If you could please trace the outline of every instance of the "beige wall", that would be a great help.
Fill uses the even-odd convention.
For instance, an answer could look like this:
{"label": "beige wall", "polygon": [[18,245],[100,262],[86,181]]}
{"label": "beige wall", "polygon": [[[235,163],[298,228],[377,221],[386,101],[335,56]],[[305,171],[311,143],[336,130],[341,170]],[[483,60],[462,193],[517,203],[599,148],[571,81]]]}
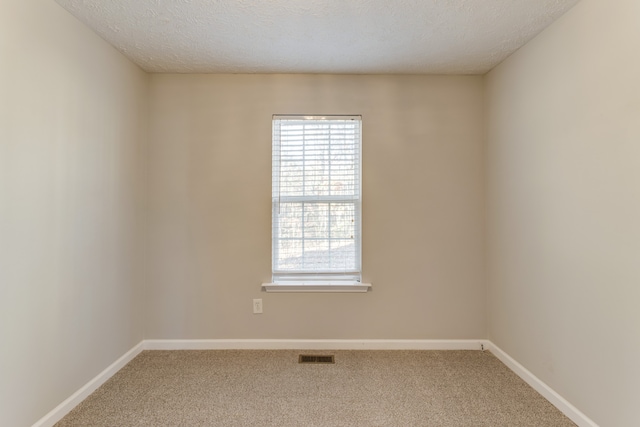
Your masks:
{"label": "beige wall", "polygon": [[575,8],[487,76],[489,142],[488,147],[489,291],[490,339],[602,426],[640,426],[640,172],[640,3],[636,0],[582,0]]}
{"label": "beige wall", "polygon": [[[480,338],[486,337],[484,297],[483,242],[483,84],[482,77],[286,75],[153,75],[151,87],[151,140],[149,156],[150,235],[150,273],[146,338],[246,338],[341,339],[391,338],[395,339]],[[271,115],[276,114],[363,114],[363,278],[375,286],[369,294],[261,294],[260,284],[271,279]],[[252,298],[264,298],[264,315],[252,315]]]}
{"label": "beige wall", "polygon": [[3,0],[0,4],[0,426],[30,426],[143,339],[141,308],[142,304],[142,201],[148,77],[51,0]]}

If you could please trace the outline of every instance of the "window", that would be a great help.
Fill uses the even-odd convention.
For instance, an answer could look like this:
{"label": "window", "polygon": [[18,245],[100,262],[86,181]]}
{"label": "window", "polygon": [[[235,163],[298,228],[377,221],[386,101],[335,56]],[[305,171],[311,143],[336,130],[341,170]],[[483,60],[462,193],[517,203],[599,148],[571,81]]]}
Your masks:
{"label": "window", "polygon": [[272,263],[273,285],[357,285],[361,278],[361,116],[273,116],[272,180]]}

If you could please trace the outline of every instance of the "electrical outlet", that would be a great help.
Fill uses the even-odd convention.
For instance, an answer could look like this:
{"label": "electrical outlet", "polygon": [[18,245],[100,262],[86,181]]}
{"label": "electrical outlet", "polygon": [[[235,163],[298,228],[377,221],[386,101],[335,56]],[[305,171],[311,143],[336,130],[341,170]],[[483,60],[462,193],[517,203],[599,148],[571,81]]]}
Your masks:
{"label": "electrical outlet", "polygon": [[263,313],[263,304],[262,299],[253,299],[253,313],[255,314],[259,314]]}

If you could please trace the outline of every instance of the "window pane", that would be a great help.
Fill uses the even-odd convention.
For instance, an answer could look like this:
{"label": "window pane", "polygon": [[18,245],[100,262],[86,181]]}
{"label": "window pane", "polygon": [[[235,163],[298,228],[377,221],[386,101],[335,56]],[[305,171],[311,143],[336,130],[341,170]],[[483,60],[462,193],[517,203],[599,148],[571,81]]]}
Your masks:
{"label": "window pane", "polygon": [[306,270],[326,270],[330,268],[329,257],[329,241],[325,238],[320,240],[305,240],[304,262],[303,268]]}
{"label": "window pane", "polygon": [[330,206],[330,228],[331,232],[330,237],[334,239],[355,239],[355,207],[353,203],[332,203]]}
{"label": "window pane", "polygon": [[329,203],[304,203],[304,238],[329,238]]}
{"label": "window pane", "polygon": [[279,206],[280,210],[280,214],[278,215],[279,221],[278,225],[280,238],[303,238],[302,215],[302,205],[299,203],[281,203]]}
{"label": "window pane", "polygon": [[294,271],[302,270],[303,266],[303,243],[302,239],[288,239],[286,240],[279,240],[278,245],[278,252],[277,269],[279,270]]}
{"label": "window pane", "polygon": [[347,240],[332,240],[332,247],[330,263],[332,270],[352,270],[356,269],[355,261],[356,259],[354,239],[349,239]]}
{"label": "window pane", "polygon": [[355,123],[343,120],[336,123],[325,121],[311,121],[307,123],[296,121],[282,121],[279,126],[280,144],[277,152],[279,167],[277,176],[280,196],[304,196],[355,195],[359,193],[358,182],[359,134]]}
{"label": "window pane", "polygon": [[[347,203],[299,202],[300,203],[281,203],[278,218],[279,224],[277,269],[290,271],[303,270],[311,270],[332,271],[348,269],[353,270],[356,266],[355,231],[355,203]],[[301,227],[303,220],[305,227]]]}

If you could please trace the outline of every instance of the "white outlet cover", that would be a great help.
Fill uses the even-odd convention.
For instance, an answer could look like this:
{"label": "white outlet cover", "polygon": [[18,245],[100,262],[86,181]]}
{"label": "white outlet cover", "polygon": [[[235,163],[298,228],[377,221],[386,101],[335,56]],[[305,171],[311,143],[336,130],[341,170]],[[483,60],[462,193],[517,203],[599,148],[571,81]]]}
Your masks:
{"label": "white outlet cover", "polygon": [[253,302],[253,313],[256,314],[260,314],[263,312],[263,308],[262,299],[254,299]]}

